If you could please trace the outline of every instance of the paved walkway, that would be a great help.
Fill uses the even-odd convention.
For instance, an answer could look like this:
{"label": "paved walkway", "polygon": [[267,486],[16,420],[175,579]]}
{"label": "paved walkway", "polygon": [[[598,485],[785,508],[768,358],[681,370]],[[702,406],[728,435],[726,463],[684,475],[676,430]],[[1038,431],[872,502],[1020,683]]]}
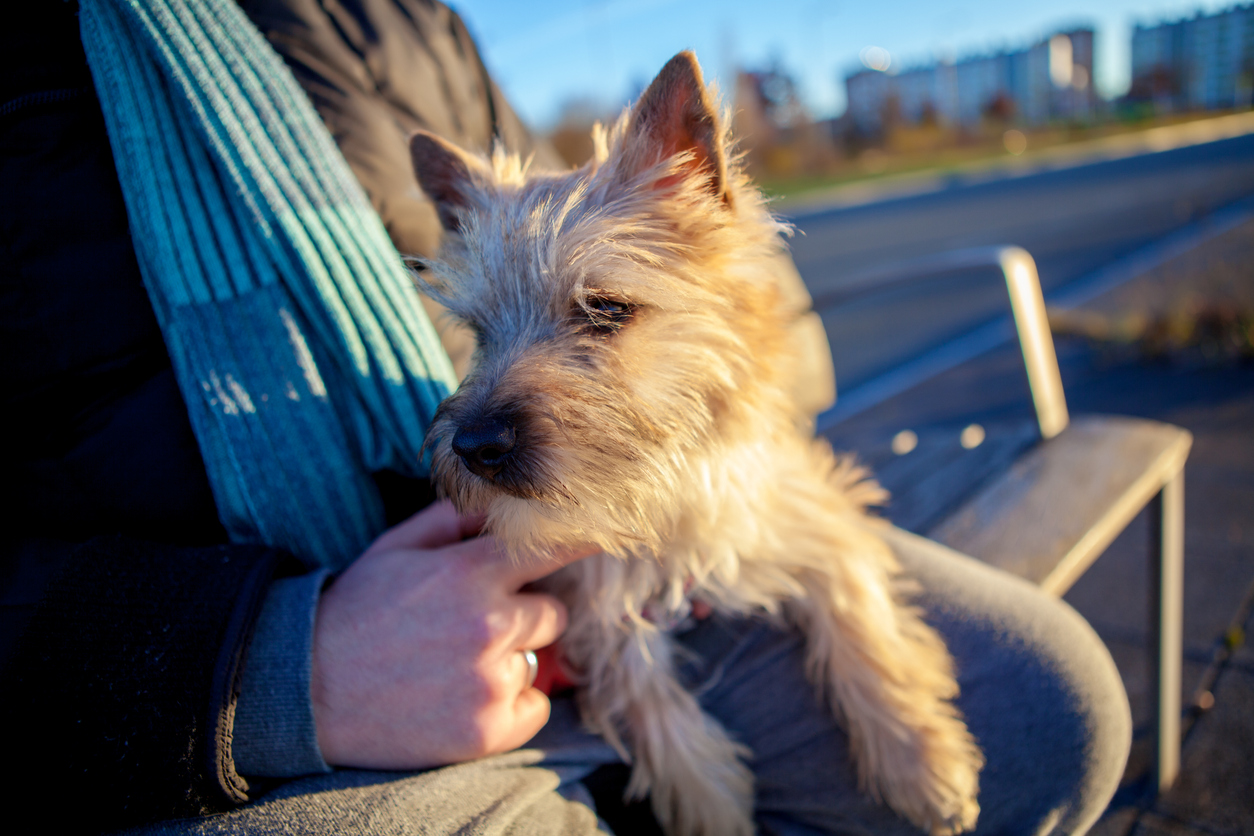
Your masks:
{"label": "paved walkway", "polygon": [[[1147,576],[1149,523],[1142,514],[1065,596],[1095,628],[1113,652],[1130,697],[1137,734],[1123,787],[1093,833],[1099,836],[1177,836],[1254,834],[1254,651],[1246,639],[1254,630],[1254,359],[1240,355],[1254,340],[1254,332],[1237,334],[1236,327],[1249,329],[1254,303],[1254,224],[1246,224],[1174,259],[1086,307],[1090,328],[1101,339],[1059,337],[1059,356],[1071,414],[1106,413],[1141,416],[1177,424],[1191,430],[1196,438],[1186,471],[1186,555],[1183,700],[1187,711],[1181,776],[1171,791],[1157,798],[1150,789],[1150,711]],[[847,428],[920,427],[935,423],[989,422],[1032,415],[1017,349],[1007,347],[960,366],[851,419]],[[1188,325],[1204,324],[1199,342],[1187,338]],[[1127,343],[1121,335],[1141,336]]]}
{"label": "paved walkway", "polygon": [[[1120,795],[1094,833],[1104,836],[1254,833],[1254,652],[1246,639],[1254,630],[1254,358],[1248,354],[1254,335],[1254,224],[1246,224],[1172,261],[1086,307],[1131,331],[1143,328],[1141,342],[1122,346],[1117,340],[1096,346],[1064,338],[1064,380],[1074,411],[1123,412],[1171,422],[1192,430],[1196,439],[1186,470],[1186,561],[1184,637],[1185,739],[1180,777],[1171,791],[1156,799],[1149,791],[1148,769],[1150,753],[1145,591],[1148,521],[1138,519],[1066,597],[1101,633],[1121,668],[1140,732]],[[1146,359],[1143,349],[1162,356]],[[1191,324],[1194,338],[1184,337]]]}

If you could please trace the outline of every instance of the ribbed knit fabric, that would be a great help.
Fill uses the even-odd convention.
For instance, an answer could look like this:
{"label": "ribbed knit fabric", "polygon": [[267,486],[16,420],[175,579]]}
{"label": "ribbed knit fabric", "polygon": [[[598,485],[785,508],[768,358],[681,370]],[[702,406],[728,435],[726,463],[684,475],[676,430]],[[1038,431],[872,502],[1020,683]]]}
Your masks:
{"label": "ribbed knit fabric", "polygon": [[328,576],[326,570],[318,570],[293,577],[282,578],[271,583],[255,626],[240,679],[231,751],[237,771],[244,776],[287,777],[330,771],[319,749],[311,692],[313,645],[317,601]]}
{"label": "ribbed knit fabric", "polygon": [[316,565],[338,568],[358,554],[384,527],[383,507],[370,474],[383,468],[418,475],[426,471],[419,457],[423,436],[436,407],[456,384],[451,367],[387,233],[311,105],[283,63],[237,7],[226,0],[82,0],[80,16],[83,39],[115,157],[139,262],[191,417],[223,523],[235,542],[259,542],[285,549]]}

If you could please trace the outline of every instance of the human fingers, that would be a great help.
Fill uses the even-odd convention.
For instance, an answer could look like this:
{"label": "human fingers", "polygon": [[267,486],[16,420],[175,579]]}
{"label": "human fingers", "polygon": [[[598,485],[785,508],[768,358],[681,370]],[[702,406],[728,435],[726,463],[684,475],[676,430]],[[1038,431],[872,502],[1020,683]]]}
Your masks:
{"label": "human fingers", "polygon": [[568,622],[567,608],[555,597],[544,593],[524,592],[513,595],[509,600],[511,629],[502,632],[499,648],[501,653],[516,653],[523,650],[534,650],[549,645],[558,639],[565,630]]}
{"label": "human fingers", "polygon": [[551,705],[549,699],[537,689],[529,686],[520,691],[515,699],[509,703],[501,705],[497,717],[492,723],[495,727],[488,746],[488,754],[495,754],[509,751],[521,747],[534,737],[547,722],[550,715]]}
{"label": "human fingers", "polygon": [[367,551],[380,551],[403,548],[424,550],[437,548],[459,542],[479,532],[483,522],[482,515],[463,515],[458,513],[450,501],[442,500],[431,505],[380,535]]}
{"label": "human fingers", "polygon": [[601,551],[597,546],[590,544],[582,544],[571,546],[561,546],[540,554],[526,556],[509,562],[509,570],[510,580],[516,583],[519,587],[545,577],[562,568]]}
{"label": "human fingers", "polygon": [[509,741],[509,749],[516,748],[526,743],[545,725],[550,715],[551,706],[548,697],[530,685],[520,693],[514,703],[515,732],[514,739]]}
{"label": "human fingers", "polygon": [[514,649],[481,660],[475,667],[477,680],[483,684],[478,698],[471,701],[470,709],[474,733],[461,753],[462,757],[476,757],[508,751],[519,747],[531,739],[548,720],[550,707],[547,696],[534,687],[540,663],[530,650]]}
{"label": "human fingers", "polygon": [[512,556],[491,534],[485,534],[448,546],[448,555],[480,575],[486,581],[494,585],[499,582],[509,591],[513,592],[562,568],[601,551],[597,546],[589,544],[556,547],[548,551],[528,555]]}

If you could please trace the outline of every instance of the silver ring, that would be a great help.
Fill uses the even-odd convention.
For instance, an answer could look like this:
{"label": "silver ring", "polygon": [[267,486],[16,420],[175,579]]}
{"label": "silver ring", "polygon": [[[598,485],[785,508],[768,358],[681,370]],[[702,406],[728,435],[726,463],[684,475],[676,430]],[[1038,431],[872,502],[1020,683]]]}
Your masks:
{"label": "silver ring", "polygon": [[531,688],[537,680],[539,669],[539,663],[536,655],[532,650],[528,649],[521,652],[528,666],[528,671],[526,689]]}

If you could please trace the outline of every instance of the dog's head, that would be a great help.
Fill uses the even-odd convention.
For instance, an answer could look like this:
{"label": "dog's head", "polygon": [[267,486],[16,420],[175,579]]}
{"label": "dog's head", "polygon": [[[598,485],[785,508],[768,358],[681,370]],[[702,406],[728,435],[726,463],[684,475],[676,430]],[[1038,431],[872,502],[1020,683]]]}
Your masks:
{"label": "dog's head", "polygon": [[518,548],[591,541],[618,553],[646,550],[669,538],[697,493],[722,490],[720,464],[732,449],[792,428],[790,407],[778,377],[787,349],[784,307],[769,265],[780,251],[780,226],[766,213],[760,197],[730,158],[725,130],[691,52],[672,58],[637,103],[608,131],[596,130],[597,155],[579,171],[551,175],[529,174],[517,158],[498,151],[490,161],[467,154],[431,134],[419,133],[410,145],[419,182],[435,203],[448,234],[439,261],[430,263],[424,281],[429,291],[478,335],[476,362],[460,389],[441,406],[428,437],[438,485],[463,510],[487,511],[489,531]]}

